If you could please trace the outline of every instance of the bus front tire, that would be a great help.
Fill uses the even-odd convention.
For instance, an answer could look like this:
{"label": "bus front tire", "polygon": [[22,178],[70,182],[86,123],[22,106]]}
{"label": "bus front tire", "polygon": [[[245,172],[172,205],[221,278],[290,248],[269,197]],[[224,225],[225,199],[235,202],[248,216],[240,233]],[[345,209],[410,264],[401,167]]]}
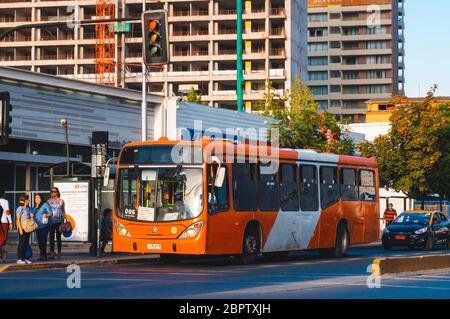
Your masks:
{"label": "bus front tire", "polygon": [[350,242],[350,238],[348,230],[345,224],[341,223],[338,227],[337,231],[336,240],[336,245],[334,249],[333,250],[332,255],[337,258],[347,257]]}
{"label": "bus front tire", "polygon": [[248,265],[254,263],[260,251],[260,237],[258,232],[255,227],[249,227],[246,231],[244,237],[243,244],[242,253],[240,258],[241,264]]}

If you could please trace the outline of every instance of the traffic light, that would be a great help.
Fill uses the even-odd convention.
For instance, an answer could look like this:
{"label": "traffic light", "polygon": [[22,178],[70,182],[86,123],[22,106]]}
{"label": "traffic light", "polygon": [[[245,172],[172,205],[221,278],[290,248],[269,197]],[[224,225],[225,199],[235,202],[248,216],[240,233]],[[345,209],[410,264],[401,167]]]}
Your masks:
{"label": "traffic light", "polygon": [[5,145],[8,143],[9,137],[12,132],[11,128],[10,126],[12,121],[12,117],[10,115],[11,110],[12,112],[12,107],[10,103],[10,96],[9,92],[0,92],[0,145]]}
{"label": "traffic light", "polygon": [[164,10],[157,10],[153,11],[145,11],[142,15],[143,55],[144,63],[148,65],[163,65],[169,63],[169,50],[168,27],[167,12]]}

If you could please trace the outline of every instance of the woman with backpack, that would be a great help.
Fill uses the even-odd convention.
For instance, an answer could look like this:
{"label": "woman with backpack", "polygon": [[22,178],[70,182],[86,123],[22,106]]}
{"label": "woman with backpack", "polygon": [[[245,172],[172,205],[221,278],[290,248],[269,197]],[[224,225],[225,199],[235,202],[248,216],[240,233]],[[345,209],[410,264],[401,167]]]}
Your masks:
{"label": "woman with backpack", "polygon": [[33,215],[29,209],[29,196],[25,194],[21,194],[19,198],[19,205],[16,211],[16,223],[19,235],[19,241],[17,255],[17,264],[31,264],[32,262],[26,258],[26,251],[29,244],[30,236],[33,231],[37,228],[37,226],[33,219]]}
{"label": "woman with backpack", "polygon": [[53,187],[50,193],[51,197],[48,201],[49,206],[50,206],[52,211],[52,215],[49,220],[50,226],[49,224],[50,247],[50,254],[49,259],[55,259],[55,236],[56,234],[57,246],[57,250],[58,252],[56,256],[59,259],[61,255],[62,243],[61,238],[62,234],[60,231],[60,227],[63,222],[66,218],[65,205],[64,201],[60,197],[60,192],[57,187]]}
{"label": "woman with backpack", "polygon": [[38,228],[36,231],[40,252],[40,257],[37,261],[47,261],[47,241],[49,229],[49,220],[52,215],[52,210],[49,204],[44,200],[40,194],[36,194],[34,200],[35,204],[34,211],[34,219],[38,226]]}

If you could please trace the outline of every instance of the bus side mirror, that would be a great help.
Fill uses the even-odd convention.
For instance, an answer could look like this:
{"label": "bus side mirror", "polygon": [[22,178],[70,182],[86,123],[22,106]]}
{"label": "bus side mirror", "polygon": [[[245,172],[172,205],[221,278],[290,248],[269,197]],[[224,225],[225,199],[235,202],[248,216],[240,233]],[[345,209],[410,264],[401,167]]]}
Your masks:
{"label": "bus side mirror", "polygon": [[226,169],[225,167],[219,167],[217,173],[215,180],[214,186],[218,188],[221,188],[223,186],[225,177]]}
{"label": "bus side mirror", "polygon": [[103,185],[104,187],[108,187],[110,178],[110,168],[108,167],[106,167],[103,181]]}

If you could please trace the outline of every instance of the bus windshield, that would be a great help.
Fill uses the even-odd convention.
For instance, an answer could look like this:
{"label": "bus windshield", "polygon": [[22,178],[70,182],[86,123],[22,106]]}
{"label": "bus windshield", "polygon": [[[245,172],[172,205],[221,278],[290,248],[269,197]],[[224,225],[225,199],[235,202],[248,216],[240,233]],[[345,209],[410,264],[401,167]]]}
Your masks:
{"label": "bus windshield", "polygon": [[118,206],[117,213],[119,217],[132,220],[147,222],[161,222],[193,219],[199,216],[203,210],[203,173],[202,168],[185,168],[181,165],[172,167],[156,168],[129,168],[121,169],[119,173]]}

